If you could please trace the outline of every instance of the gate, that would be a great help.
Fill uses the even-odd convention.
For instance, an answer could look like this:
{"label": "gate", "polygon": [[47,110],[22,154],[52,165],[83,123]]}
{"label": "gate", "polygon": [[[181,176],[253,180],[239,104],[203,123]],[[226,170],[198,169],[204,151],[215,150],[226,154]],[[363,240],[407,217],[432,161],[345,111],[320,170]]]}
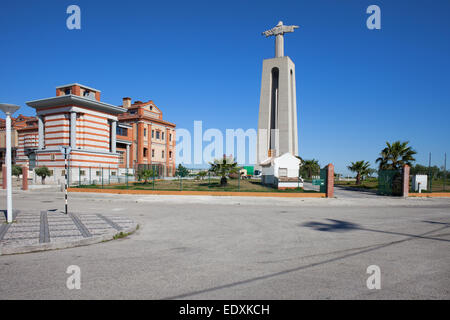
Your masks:
{"label": "gate", "polygon": [[402,195],[402,174],[401,170],[390,169],[388,170],[379,170],[378,175],[378,194],[391,196],[394,195]]}
{"label": "gate", "polygon": [[322,193],[326,193],[327,185],[327,167],[323,167],[325,168],[320,169],[320,181],[321,179],[320,188],[320,192]]}

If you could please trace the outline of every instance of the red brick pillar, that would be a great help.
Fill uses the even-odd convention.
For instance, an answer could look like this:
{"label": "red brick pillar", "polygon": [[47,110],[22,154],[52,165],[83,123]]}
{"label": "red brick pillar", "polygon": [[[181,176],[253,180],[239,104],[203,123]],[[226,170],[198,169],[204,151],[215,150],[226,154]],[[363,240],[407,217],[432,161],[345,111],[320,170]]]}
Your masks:
{"label": "red brick pillar", "polygon": [[409,181],[410,167],[407,165],[406,164],[403,168],[403,175],[402,179],[403,183],[402,194],[403,197],[408,197],[409,191]]}
{"label": "red brick pillar", "polygon": [[332,198],[334,195],[334,165],[332,164],[328,164],[327,169],[327,177],[326,196],[328,198]]}
{"label": "red brick pillar", "polygon": [[2,178],[3,182],[2,180],[3,183],[2,188],[5,189],[7,188],[7,174],[6,165],[2,165],[2,172],[3,180]]}
{"label": "red brick pillar", "polygon": [[28,190],[28,166],[24,165],[23,167],[22,165],[22,190]]}

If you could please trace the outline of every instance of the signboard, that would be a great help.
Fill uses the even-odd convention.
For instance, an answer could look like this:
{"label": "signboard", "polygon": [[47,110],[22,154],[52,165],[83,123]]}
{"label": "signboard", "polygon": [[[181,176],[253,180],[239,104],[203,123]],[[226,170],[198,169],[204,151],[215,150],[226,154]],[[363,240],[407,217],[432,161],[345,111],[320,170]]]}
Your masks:
{"label": "signboard", "polygon": [[324,179],[313,179],[312,181],[312,185],[323,186],[324,184]]}

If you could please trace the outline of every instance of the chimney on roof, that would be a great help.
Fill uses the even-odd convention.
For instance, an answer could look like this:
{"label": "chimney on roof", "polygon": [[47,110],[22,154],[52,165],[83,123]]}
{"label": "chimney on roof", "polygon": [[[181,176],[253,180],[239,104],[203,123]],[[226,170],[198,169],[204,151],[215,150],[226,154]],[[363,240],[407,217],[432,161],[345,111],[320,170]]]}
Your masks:
{"label": "chimney on roof", "polygon": [[123,107],[129,109],[131,106],[131,98],[127,97],[124,97],[123,100]]}

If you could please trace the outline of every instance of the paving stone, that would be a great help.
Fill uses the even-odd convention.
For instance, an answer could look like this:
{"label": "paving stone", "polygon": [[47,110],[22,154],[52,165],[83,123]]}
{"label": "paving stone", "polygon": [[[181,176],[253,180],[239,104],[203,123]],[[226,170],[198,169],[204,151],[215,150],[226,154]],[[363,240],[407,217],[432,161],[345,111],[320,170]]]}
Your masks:
{"label": "paving stone", "polygon": [[0,254],[20,253],[70,247],[95,243],[111,239],[121,230],[134,231],[137,226],[132,220],[114,216],[95,214],[81,214],[69,213],[68,215],[58,212],[45,211],[37,212],[16,213],[15,223],[7,225],[4,215],[0,213]]}

